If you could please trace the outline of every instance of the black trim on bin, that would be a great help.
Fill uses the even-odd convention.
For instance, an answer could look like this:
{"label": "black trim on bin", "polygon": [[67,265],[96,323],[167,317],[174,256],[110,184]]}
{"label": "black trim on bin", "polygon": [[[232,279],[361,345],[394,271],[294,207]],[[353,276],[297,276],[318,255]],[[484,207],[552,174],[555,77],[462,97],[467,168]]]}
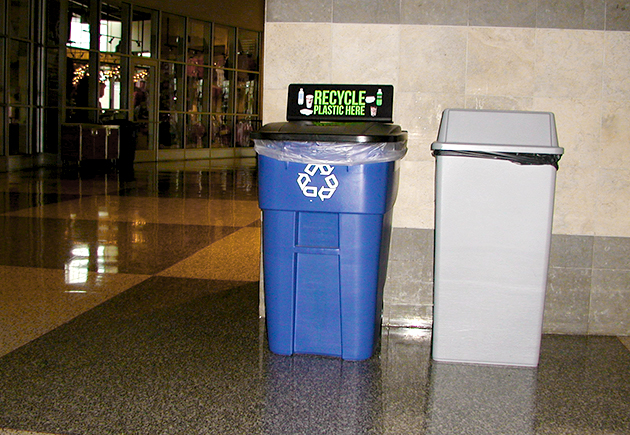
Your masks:
{"label": "black trim on bin", "polygon": [[330,142],[363,143],[402,142],[407,142],[407,132],[402,130],[398,125],[373,122],[336,123],[301,121],[271,123],[264,126],[259,130],[250,133],[250,138],[257,139],[280,141],[311,142]]}
{"label": "black trim on bin", "polygon": [[551,165],[557,170],[559,167],[558,163],[562,155],[552,154],[511,153],[489,152],[467,151],[441,150],[433,150],[433,156],[457,156],[488,159],[505,160],[522,165]]}

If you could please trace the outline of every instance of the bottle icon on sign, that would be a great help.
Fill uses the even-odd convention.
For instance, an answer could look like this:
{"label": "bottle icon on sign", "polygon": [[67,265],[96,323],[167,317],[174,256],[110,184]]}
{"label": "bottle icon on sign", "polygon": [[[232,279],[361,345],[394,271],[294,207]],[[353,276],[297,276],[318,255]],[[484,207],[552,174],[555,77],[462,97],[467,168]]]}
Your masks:
{"label": "bottle icon on sign", "polygon": [[304,104],[304,100],[305,96],[303,88],[300,88],[299,92],[298,93],[298,102],[297,100],[298,105],[302,105]]}
{"label": "bottle icon on sign", "polygon": [[382,104],[382,100],[383,96],[382,91],[381,89],[378,89],[376,96],[376,104],[377,106],[381,106]]}

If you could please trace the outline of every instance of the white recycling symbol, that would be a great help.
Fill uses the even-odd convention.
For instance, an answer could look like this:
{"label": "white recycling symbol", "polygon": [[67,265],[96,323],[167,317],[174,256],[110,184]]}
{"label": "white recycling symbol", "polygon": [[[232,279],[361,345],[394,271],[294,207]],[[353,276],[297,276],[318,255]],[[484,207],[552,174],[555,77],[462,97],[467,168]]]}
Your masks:
{"label": "white recycling symbol", "polygon": [[[311,164],[307,164],[303,173],[298,173],[297,182],[304,196],[314,198],[318,197],[323,201],[332,197],[338,187],[339,183],[335,175],[333,174],[334,166],[329,165]],[[324,180],[327,186],[316,186],[310,185],[312,178],[310,178],[318,173],[325,177]]]}

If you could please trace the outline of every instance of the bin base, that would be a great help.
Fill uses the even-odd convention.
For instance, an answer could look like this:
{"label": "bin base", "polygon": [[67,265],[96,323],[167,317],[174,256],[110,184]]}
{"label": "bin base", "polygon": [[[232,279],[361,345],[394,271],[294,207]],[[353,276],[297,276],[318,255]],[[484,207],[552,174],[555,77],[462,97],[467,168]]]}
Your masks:
{"label": "bin base", "polygon": [[268,336],[270,351],[280,355],[305,354],[329,355],[349,360],[363,360],[372,356],[380,335],[383,289],[385,280],[391,228],[391,211],[383,215],[263,210],[263,250],[265,294]]}

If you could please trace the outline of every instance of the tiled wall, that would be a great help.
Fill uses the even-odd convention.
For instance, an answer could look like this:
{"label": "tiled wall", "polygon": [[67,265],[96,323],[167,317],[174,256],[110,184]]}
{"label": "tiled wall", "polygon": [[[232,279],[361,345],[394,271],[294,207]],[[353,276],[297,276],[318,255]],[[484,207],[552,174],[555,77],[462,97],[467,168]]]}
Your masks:
{"label": "tiled wall", "polygon": [[[630,335],[630,316],[628,312],[630,305],[630,238],[563,235],[553,235],[544,316],[544,331],[548,333],[581,334]],[[394,228],[387,283],[384,298],[383,322],[395,326],[431,327],[432,318],[433,264],[433,230],[425,229]]]}
{"label": "tiled wall", "polygon": [[432,301],[432,241],[435,163],[429,149],[436,136],[443,109],[457,107],[519,110],[538,110],[555,112],[560,145],[565,148],[557,179],[552,252],[544,330],[561,333],[630,334],[630,147],[630,3],[626,1],[506,0],[267,0],[265,40],[264,122],[284,120],[287,84],[301,82],[330,83],[389,83],[395,86],[394,122],[409,131],[409,153],[402,162],[400,191],[394,214],[394,233],[384,311],[386,321],[392,324],[430,326]]}

